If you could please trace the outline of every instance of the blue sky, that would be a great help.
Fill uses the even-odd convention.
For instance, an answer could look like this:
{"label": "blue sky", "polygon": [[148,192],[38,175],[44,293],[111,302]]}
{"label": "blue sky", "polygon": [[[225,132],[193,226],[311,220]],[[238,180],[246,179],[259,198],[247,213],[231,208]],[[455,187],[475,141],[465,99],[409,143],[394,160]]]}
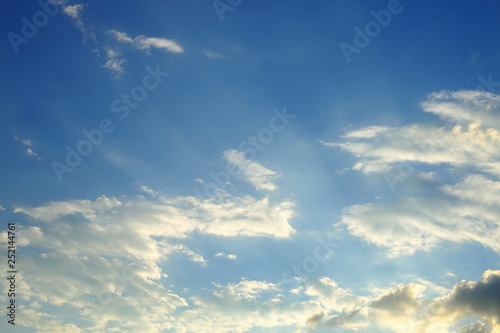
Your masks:
{"label": "blue sky", "polygon": [[[43,0],[2,3],[1,98],[0,146],[2,151],[0,201],[2,245],[7,250],[7,222],[16,221],[17,271],[15,328],[3,317],[0,330],[10,332],[500,332],[500,199],[500,43],[498,39],[500,6],[496,1],[285,1],[107,1]],[[1,305],[10,302],[4,278]]]}

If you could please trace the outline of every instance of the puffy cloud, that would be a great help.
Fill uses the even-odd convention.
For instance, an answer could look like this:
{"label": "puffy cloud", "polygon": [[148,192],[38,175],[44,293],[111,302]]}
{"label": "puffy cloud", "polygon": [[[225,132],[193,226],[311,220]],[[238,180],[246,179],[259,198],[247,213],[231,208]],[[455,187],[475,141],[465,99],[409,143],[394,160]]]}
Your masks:
{"label": "puffy cloud", "polygon": [[175,41],[165,38],[148,37],[143,35],[138,36],[134,38],[129,37],[126,33],[121,32],[114,30],[107,31],[118,41],[124,43],[129,43],[138,49],[144,50],[149,54],[152,46],[153,47],[165,50],[166,52],[177,53],[181,53],[185,50],[178,44]]}
{"label": "puffy cloud", "polygon": [[259,297],[260,294],[265,291],[269,291],[278,290],[277,285],[266,281],[259,281],[242,279],[239,283],[233,284],[228,284],[227,286],[215,285],[219,290],[213,293],[217,296],[223,298],[231,298],[253,300]]}
{"label": "puffy cloud", "polygon": [[245,154],[236,150],[232,149],[224,152],[224,157],[228,162],[233,164],[238,167],[239,172],[239,176],[254,185],[257,190],[270,190],[272,191],[277,189],[277,186],[271,181],[275,178],[280,176],[278,173],[250,160],[246,159]]}
{"label": "puffy cloud", "polygon": [[481,322],[476,322],[476,323],[468,325],[465,326],[460,329],[460,333],[486,333],[493,332],[492,328],[486,325],[485,323]]}
{"label": "puffy cloud", "polygon": [[[85,327],[86,331],[101,331],[115,327],[127,327],[135,332],[158,332],[175,326],[174,312],[189,306],[188,299],[167,287],[168,257],[175,253],[184,254],[192,261],[203,266],[209,265],[202,255],[180,242],[195,233],[206,235],[284,238],[289,237],[294,231],[288,221],[293,215],[293,204],[286,202],[272,203],[268,198],[258,199],[248,196],[241,198],[225,194],[216,198],[202,200],[192,197],[169,197],[145,187],[140,188],[152,197],[136,196],[111,197],[101,196],[95,200],[71,200],[51,202],[35,207],[19,205],[14,207],[14,212],[25,214],[31,222],[31,226],[18,225],[19,232],[24,236],[16,242],[20,248],[37,249],[23,255],[23,297],[34,304],[51,305],[51,312],[61,307],[79,310],[82,317],[90,320],[93,326]],[[229,284],[225,290],[245,299],[258,298],[258,292],[271,291],[276,287],[272,283],[245,280],[237,284]],[[46,316],[41,316],[45,324],[35,326],[40,329],[53,320]],[[228,259],[236,259],[235,255],[227,255]]]}
{"label": "puffy cloud", "polygon": [[443,320],[456,321],[461,318],[468,316],[477,316],[482,317],[484,321],[500,330],[500,271],[489,270],[484,273],[482,277],[478,282],[470,281],[462,281],[456,285],[450,294],[433,300],[428,307],[433,318],[438,317]]}
{"label": "puffy cloud", "polygon": [[246,332],[257,329],[266,329],[279,327],[302,328],[306,327],[308,318],[321,311],[321,307],[315,300],[303,300],[289,301],[280,285],[265,281],[243,279],[236,283],[229,283],[224,285],[214,284],[213,289],[208,291],[207,295],[198,295],[191,297],[194,306],[178,315],[176,332]]}
{"label": "puffy cloud", "polygon": [[196,230],[201,233],[230,237],[239,236],[288,238],[294,231],[288,221],[293,215],[293,204],[286,202],[273,204],[267,198],[257,199],[249,196],[242,198],[227,196],[223,198],[202,200],[192,197],[183,197],[146,199],[142,196],[117,198],[102,196],[95,201],[85,200],[73,200],[49,203],[38,207],[17,206],[13,212],[23,213],[46,224],[25,229],[24,245],[48,247],[60,251],[83,255],[106,253],[115,256],[155,263],[168,250],[162,242],[153,240],[154,237],[184,238]]}
{"label": "puffy cloud", "polygon": [[500,300],[498,284],[500,271],[486,271],[479,282],[463,281],[458,284],[444,296],[433,298],[425,297],[426,286],[418,283],[411,283],[387,290],[382,293],[378,290],[372,290],[368,295],[360,296],[346,288],[340,287],[336,281],[325,277],[314,281],[302,280],[305,291],[300,298],[295,292],[285,290],[282,285],[268,282],[242,279],[239,283],[229,283],[225,285],[214,284],[214,288],[205,296],[198,295],[191,298],[194,306],[179,315],[177,331],[182,332],[208,332],[225,331],[246,332],[256,328],[289,327],[297,332],[306,332],[317,327],[327,328],[335,331],[339,329],[366,330],[384,328],[391,331],[404,333],[409,332],[425,333],[438,332],[456,332],[457,325],[471,319],[482,319],[474,324],[462,327],[462,332],[492,332],[500,328],[499,313]]}
{"label": "puffy cloud", "polygon": [[338,312],[355,310],[362,304],[367,302],[367,298],[360,297],[354,294],[351,290],[342,288],[332,278],[324,277],[310,283],[303,294],[317,298],[319,302],[327,308]]}
{"label": "puffy cloud", "polygon": [[457,324],[470,319],[482,319],[476,323],[462,327],[460,332],[493,332],[500,329],[500,271],[487,270],[478,282],[470,281],[463,281],[455,285],[453,289],[442,297],[430,298],[425,297],[426,286],[418,283],[411,283],[396,288],[380,295],[376,291],[369,295],[363,297],[364,302],[360,303],[355,307],[330,307],[322,303],[322,311],[314,314],[306,320],[310,327],[320,326],[335,330],[339,328],[356,329],[361,327],[388,328],[396,332],[416,332],[420,333],[443,332],[455,332]]}

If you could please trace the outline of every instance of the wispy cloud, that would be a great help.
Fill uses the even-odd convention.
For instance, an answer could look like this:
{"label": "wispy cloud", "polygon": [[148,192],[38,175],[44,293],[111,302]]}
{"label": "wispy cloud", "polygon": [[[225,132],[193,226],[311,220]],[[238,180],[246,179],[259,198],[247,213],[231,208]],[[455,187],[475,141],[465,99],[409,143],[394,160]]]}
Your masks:
{"label": "wispy cloud", "polygon": [[81,22],[81,16],[83,12],[84,5],[82,4],[78,4],[76,5],[72,5],[64,7],[63,10],[64,13],[72,18]]}
{"label": "wispy cloud", "polygon": [[214,60],[221,59],[225,58],[225,57],[215,52],[210,49],[204,49],[203,51],[204,55],[210,59]]}
{"label": "wispy cloud", "polygon": [[277,189],[277,187],[272,181],[276,178],[280,176],[278,173],[250,160],[246,159],[245,154],[236,150],[232,149],[224,152],[224,157],[228,162],[233,164],[238,167],[239,171],[238,175],[252,184],[258,190],[270,190],[272,191]]}
{"label": "wispy cloud", "polygon": [[107,59],[105,65],[102,66],[114,73],[116,78],[118,78],[125,72],[123,67],[122,65],[126,62],[125,59],[119,58],[119,54],[115,51],[111,49],[108,49],[106,53]]}
{"label": "wispy cloud", "polygon": [[39,161],[43,160],[42,159],[42,158],[38,156],[38,154],[34,151],[32,147],[33,145],[32,141],[28,139],[19,140],[19,139],[17,136],[13,138],[17,141],[20,141],[23,145],[28,146],[25,151],[27,155],[36,159]]}
{"label": "wispy cloud", "polygon": [[67,5],[67,1],[61,2],[62,12],[71,18],[74,26],[82,33],[83,39],[83,45],[89,45],[99,56],[101,51],[101,46],[96,36],[93,26],[85,24],[83,18],[85,4],[81,4]]}
{"label": "wispy cloud", "polygon": [[128,43],[132,44],[135,48],[146,51],[146,53],[150,53],[152,47],[158,48],[163,50],[167,52],[176,53],[181,53],[185,50],[178,44],[174,41],[166,38],[148,37],[143,35],[138,36],[134,38],[129,37],[127,34],[114,30],[107,31],[118,41],[124,43]]}
{"label": "wispy cloud", "polygon": [[349,132],[344,136],[344,142],[322,142],[325,146],[338,147],[351,153],[360,159],[352,168],[362,171],[366,174],[384,172],[388,172],[402,162],[406,161],[431,165],[438,165],[447,164],[457,167],[471,167],[482,171],[500,175],[500,122],[497,117],[500,109],[500,96],[485,92],[466,91],[452,92],[446,91],[429,95],[429,99],[422,104],[424,111],[433,113],[451,121],[452,126],[440,124],[414,124],[402,127],[385,127],[371,126]]}
{"label": "wispy cloud", "polygon": [[500,247],[497,241],[500,237],[500,211],[498,204],[498,199],[500,195],[500,182],[490,180],[481,175],[470,175],[465,180],[454,185],[447,185],[433,190],[422,197],[406,197],[393,202],[364,204],[351,206],[345,209],[341,221],[350,233],[368,242],[387,249],[390,257],[406,254],[412,254],[416,251],[427,251],[445,241],[460,243],[475,241],[499,253]]}
{"label": "wispy cloud", "polygon": [[[413,183],[422,183],[427,190],[424,196],[404,196],[393,202],[373,203],[351,206],[344,209],[339,226],[344,225],[350,233],[380,247],[388,249],[388,256],[411,254],[419,250],[427,251],[444,241],[459,243],[475,241],[500,254],[500,247],[495,240],[500,239],[500,211],[499,207],[500,185],[496,178],[500,175],[500,122],[497,117],[500,110],[500,96],[486,92],[466,91],[450,92],[444,91],[429,95],[428,99],[422,104],[423,110],[453,121],[455,125],[449,126],[437,124],[415,124],[402,127],[368,127],[350,132],[344,136],[344,142],[322,143],[328,146],[339,147],[355,155],[358,160],[352,168],[368,174],[396,172],[403,162],[415,169],[423,165],[434,170],[427,172],[417,172]],[[446,181],[449,172],[460,178],[454,182]]]}

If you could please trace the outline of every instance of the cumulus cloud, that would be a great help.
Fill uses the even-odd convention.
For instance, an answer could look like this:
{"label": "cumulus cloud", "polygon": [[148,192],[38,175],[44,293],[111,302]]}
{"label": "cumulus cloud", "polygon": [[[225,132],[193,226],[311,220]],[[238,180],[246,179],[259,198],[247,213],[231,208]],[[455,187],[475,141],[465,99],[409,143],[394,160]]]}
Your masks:
{"label": "cumulus cloud", "polygon": [[430,313],[432,313],[433,318],[438,317],[443,319],[441,320],[455,321],[467,316],[478,316],[482,318],[484,322],[493,326],[497,329],[500,329],[500,271],[496,270],[487,270],[478,282],[470,281],[462,281],[456,285],[450,294],[433,300],[428,307]]}
{"label": "cumulus cloud", "polygon": [[355,295],[351,290],[340,287],[335,280],[324,276],[316,281],[312,281],[305,290],[304,294],[318,299],[326,308],[341,311],[351,311],[357,309],[363,304],[367,302],[366,298]]}
{"label": "cumulus cloud", "polygon": [[134,38],[129,37],[126,33],[120,32],[116,30],[109,30],[108,32],[118,41],[124,43],[129,43],[133,45],[137,49],[143,50],[149,54],[152,47],[158,48],[171,53],[181,53],[185,50],[178,44],[175,41],[165,38],[148,37],[143,35],[138,36]]}
{"label": "cumulus cloud", "polygon": [[[319,299],[322,307],[321,311],[308,318],[309,327],[319,326],[334,329],[358,329],[362,327],[384,327],[389,328],[396,332],[416,332],[420,333],[443,332],[455,332],[457,325],[468,319],[482,319],[476,323],[460,328],[462,332],[492,332],[500,329],[500,271],[487,270],[478,282],[470,281],[463,281],[457,284],[444,296],[433,298],[425,297],[426,286],[418,283],[408,283],[379,295],[376,291],[369,295],[361,297],[349,292],[351,300],[358,298],[362,302],[350,302],[346,304],[332,303],[326,303]],[[346,294],[344,289],[328,281],[334,294]]]}
{"label": "cumulus cloud", "polygon": [[486,333],[493,332],[492,328],[486,325],[485,323],[481,322],[476,322],[476,323],[468,325],[465,326],[460,329],[460,333]]}
{"label": "cumulus cloud", "polygon": [[265,281],[243,279],[238,282],[223,284],[214,284],[213,288],[205,295],[200,294],[192,297],[193,307],[177,316],[177,332],[248,332],[256,329],[264,330],[278,327],[305,328],[307,319],[320,311],[321,307],[315,300],[303,300],[289,301],[280,285]]}
{"label": "cumulus cloud", "polygon": [[257,190],[270,190],[272,191],[277,189],[277,186],[272,182],[274,178],[281,176],[278,173],[250,160],[246,159],[245,154],[236,150],[232,149],[224,152],[224,158],[230,163],[236,166],[239,171],[238,176],[246,180],[252,184]]}
{"label": "cumulus cloud", "polygon": [[262,281],[250,280],[242,279],[240,282],[224,286],[216,284],[214,285],[219,289],[213,293],[215,295],[222,298],[230,298],[252,300],[259,298],[263,291],[271,291],[279,289],[277,285],[266,281]]}
{"label": "cumulus cloud", "polygon": [[442,297],[430,298],[426,296],[426,286],[419,283],[410,283],[387,289],[383,292],[379,290],[371,290],[368,294],[361,296],[344,287],[339,286],[335,280],[326,277],[315,280],[302,280],[303,288],[297,293],[287,289],[282,285],[269,282],[243,279],[237,283],[217,284],[204,296],[199,295],[192,297],[193,307],[178,316],[178,331],[199,332],[235,331],[247,332],[253,329],[267,329],[275,327],[290,327],[290,331],[307,332],[318,327],[334,330],[342,329],[359,330],[384,329],[402,333],[411,332],[423,333],[442,332],[456,332],[457,326],[467,320],[474,319],[478,322],[459,328],[463,332],[492,332],[499,329],[500,301],[498,283],[499,271],[486,271],[480,281],[462,281]]}
{"label": "cumulus cloud", "polygon": [[[30,247],[38,250],[24,255],[23,288],[25,297],[32,301],[55,306],[67,306],[80,310],[82,316],[93,321],[94,326],[85,328],[91,331],[102,331],[115,325],[132,327],[137,332],[159,332],[173,327],[173,320],[168,319],[176,309],[188,306],[188,299],[168,288],[165,280],[168,276],[160,264],[176,253],[184,254],[192,261],[207,267],[207,262],[202,256],[181,242],[194,233],[230,237],[258,237],[287,238],[295,231],[288,222],[293,213],[292,204],[287,202],[272,203],[267,198],[257,199],[249,196],[241,198],[227,195],[214,199],[201,200],[191,197],[168,197],[155,191],[153,197],[135,196],[112,197],[102,196],[94,200],[71,200],[51,202],[35,207],[17,205],[13,212],[26,215],[31,221],[31,226],[17,226],[24,236],[17,241],[18,247]],[[258,297],[252,290],[265,290],[274,288],[272,284],[243,281],[228,287],[231,292],[244,298]],[[227,259],[236,259],[235,255],[227,255]],[[46,323],[51,322],[49,317],[43,317]],[[4,232],[2,240],[7,238]]]}

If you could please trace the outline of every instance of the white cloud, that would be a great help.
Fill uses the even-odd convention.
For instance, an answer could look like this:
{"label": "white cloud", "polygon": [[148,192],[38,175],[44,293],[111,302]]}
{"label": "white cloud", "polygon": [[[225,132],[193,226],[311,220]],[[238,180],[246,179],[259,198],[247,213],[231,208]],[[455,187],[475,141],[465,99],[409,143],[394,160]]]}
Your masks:
{"label": "white cloud", "polygon": [[[73,200],[52,202],[36,207],[16,206],[14,211],[29,216],[32,220],[32,226],[17,226],[23,237],[18,240],[18,247],[29,246],[38,249],[36,253],[26,254],[23,260],[26,266],[23,272],[23,294],[29,300],[43,304],[48,303],[55,307],[50,311],[56,311],[59,306],[71,307],[80,310],[83,317],[92,319],[93,325],[88,331],[102,331],[113,326],[128,327],[138,332],[158,332],[176,326],[172,314],[176,309],[188,306],[188,300],[165,287],[163,280],[169,276],[159,266],[174,253],[184,253],[190,260],[206,266],[207,262],[202,256],[180,242],[195,232],[207,235],[219,235],[227,237],[288,237],[295,231],[289,224],[289,218],[293,215],[290,202],[271,204],[268,199],[257,199],[250,197],[238,198],[227,195],[223,198],[202,200],[191,197],[166,197],[155,191],[155,197],[148,199],[142,196],[116,198],[103,196],[94,201],[86,200]],[[238,284],[229,285],[229,291],[244,298],[258,297],[257,291],[273,290],[274,284],[245,281]],[[41,328],[53,321],[48,317],[43,317],[44,324],[36,324]],[[226,255],[227,259],[236,260],[236,255]]]}
{"label": "white cloud", "polygon": [[277,203],[271,203],[268,198],[258,199],[250,196],[246,196],[242,198],[234,197],[228,197],[219,203],[212,200],[202,200],[191,197],[175,200],[176,204],[183,205],[187,207],[191,207],[191,213],[205,223],[198,223],[196,229],[201,233],[217,235],[227,237],[241,236],[254,237],[262,237],[289,238],[295,231],[289,222],[294,215],[293,209],[294,205],[292,202],[285,201]]}
{"label": "white cloud", "polygon": [[237,256],[233,254],[229,254],[227,255],[223,252],[219,252],[215,254],[215,257],[222,257],[232,260],[236,260],[237,258]]}
{"label": "white cloud", "polygon": [[278,290],[278,285],[265,281],[259,281],[242,279],[241,281],[235,284],[228,284],[227,286],[223,286],[215,284],[216,287],[220,289],[213,293],[215,295],[222,298],[232,298],[239,299],[254,300],[260,297],[262,292],[267,291],[271,291]]}
{"label": "white cloud", "polygon": [[417,124],[401,127],[390,127],[370,126],[349,132],[343,136],[345,142],[321,142],[327,146],[338,147],[351,153],[360,159],[352,168],[367,173],[388,172],[401,162],[423,163],[431,165],[447,164],[456,167],[470,167],[496,175],[500,175],[500,122],[497,117],[500,110],[500,96],[489,93],[469,91],[449,92],[445,91],[429,95],[428,100],[422,103],[424,111],[434,113],[451,121],[451,125],[441,126],[426,124]]}
{"label": "white cloud", "polygon": [[90,44],[91,47],[93,47],[93,51],[100,55],[100,44],[97,39],[94,30],[93,26],[85,24],[83,20],[83,13],[85,5],[83,4],[67,5],[67,1],[59,1],[62,8],[62,12],[71,18],[74,26],[82,33],[84,45]]}
{"label": "white cloud", "polygon": [[428,196],[403,198],[395,202],[368,204],[350,206],[344,210],[341,220],[352,234],[363,239],[368,242],[387,249],[390,257],[406,254],[412,254],[418,250],[427,251],[444,241],[449,241],[460,243],[475,241],[500,253],[500,246],[496,240],[500,238],[500,206],[494,204],[500,194],[500,184],[479,175],[470,175],[463,181],[454,186],[446,185],[440,189],[433,190],[433,194]]}
{"label": "white cloud", "polygon": [[272,170],[268,169],[261,165],[245,158],[245,154],[236,150],[232,149],[224,152],[224,157],[228,162],[233,164],[238,167],[239,172],[238,175],[249,182],[254,185],[257,190],[270,190],[272,191],[277,189],[277,186],[271,181],[275,178],[281,176],[276,172]]}
{"label": "white cloud", "polygon": [[190,299],[193,303],[193,307],[177,316],[176,332],[248,332],[254,330],[264,330],[279,327],[290,327],[290,331],[298,327],[305,327],[307,318],[321,310],[321,306],[315,300],[289,301],[282,293],[284,292],[279,285],[267,281],[249,280],[243,278],[238,283],[214,284],[214,288],[206,296],[196,295]]}
{"label": "white cloud", "polygon": [[418,283],[409,283],[390,290],[382,294],[374,293],[364,297],[357,296],[339,287],[331,281],[327,283],[330,287],[323,292],[327,300],[339,298],[343,299],[347,294],[352,301],[358,299],[363,301],[358,303],[349,301],[344,308],[335,302],[325,302],[318,298],[324,308],[308,320],[312,327],[319,326],[333,329],[346,328],[355,330],[361,327],[382,327],[389,328],[396,332],[416,332],[420,333],[443,332],[456,332],[455,326],[467,319],[482,319],[472,325],[463,327],[461,332],[490,332],[500,329],[500,299],[499,295],[500,285],[500,271],[487,270],[478,282],[470,281],[463,281],[457,284],[443,296],[432,298],[425,297],[426,286]]}
{"label": "white cloud", "polygon": [[81,16],[83,12],[83,4],[76,4],[78,5],[73,5],[67,6],[63,8],[63,12],[67,15],[76,20],[80,19]]}
{"label": "white cloud", "polygon": [[[424,110],[452,120],[454,124],[441,126],[430,124],[417,124],[394,128],[371,126],[346,133],[343,142],[322,143],[326,145],[340,147],[356,156],[358,160],[352,168],[368,174],[385,173],[389,184],[413,176],[413,182],[424,183],[425,195],[398,198],[396,202],[371,203],[351,206],[344,209],[341,220],[350,233],[380,247],[386,248],[390,257],[406,254],[412,254],[418,250],[427,251],[446,240],[457,243],[477,242],[500,253],[500,247],[495,240],[500,238],[500,210],[499,206],[500,184],[496,179],[500,174],[500,123],[497,116],[500,111],[500,96],[485,92],[464,91],[454,92],[445,91],[429,95],[422,105]],[[454,183],[446,184],[444,172],[451,173],[460,178]],[[422,172],[418,170],[421,164],[436,168],[432,171]]]}
{"label": "white cloud", "polygon": [[343,136],[345,138],[371,138],[376,137],[376,136],[389,130],[391,128],[379,126],[368,126],[368,127],[352,131]]}
{"label": "white cloud", "polygon": [[31,156],[36,157],[37,155],[31,148],[27,148],[26,151],[26,153],[29,155],[27,156]]}
{"label": "white cloud", "polygon": [[165,38],[148,37],[143,35],[138,36],[134,38],[129,37],[127,34],[114,30],[107,31],[120,42],[125,43],[131,43],[135,47],[141,50],[145,50],[149,54],[152,46],[153,47],[165,50],[166,52],[177,53],[181,53],[185,50],[178,44],[175,41]]}
{"label": "white cloud", "polygon": [[105,64],[102,66],[114,73],[116,78],[118,78],[125,72],[123,66],[121,66],[125,63],[125,59],[118,58],[120,57],[119,53],[109,48],[106,52],[107,59]]}
{"label": "white cloud", "polygon": [[312,282],[311,282],[304,292],[307,296],[317,297],[320,303],[327,308],[338,312],[355,310],[363,304],[367,302],[367,298],[355,295],[351,290],[342,288],[332,278],[324,277]]}
{"label": "white cloud", "polygon": [[[43,160],[41,159],[43,158],[39,157],[37,153],[31,148],[33,145],[32,141],[28,139],[23,139],[25,140],[20,140],[22,144],[23,144],[29,147],[25,151],[27,155],[32,157],[39,161]],[[19,138],[16,136],[13,138],[17,141],[19,141]]]}
{"label": "white cloud", "polygon": [[382,328],[401,333],[411,332],[424,333],[440,332],[445,333],[456,332],[456,325],[468,319],[481,319],[473,325],[462,328],[464,332],[477,332],[471,329],[482,329],[484,333],[500,329],[500,316],[498,310],[500,299],[498,295],[500,276],[500,271],[486,271],[479,282],[463,281],[456,285],[443,296],[433,298],[426,296],[426,285],[413,282],[388,289],[382,293],[378,290],[370,291],[364,296],[357,295],[349,289],[340,287],[334,280],[325,277],[314,281],[302,281],[303,287],[287,291],[280,285],[269,282],[243,279],[236,283],[214,284],[214,288],[205,296],[198,295],[190,298],[194,305],[177,316],[177,332],[216,332],[221,331],[244,332],[258,329],[263,330],[275,327],[289,327],[289,331],[307,332],[318,327],[336,330],[343,329],[371,331],[371,329]]}
{"label": "white cloud", "polygon": [[165,247],[166,251],[165,253],[167,254],[177,252],[185,254],[192,261],[201,263],[202,266],[206,268],[207,264],[205,260],[202,255],[196,253],[183,244],[172,244],[174,245],[167,244]]}
{"label": "white cloud", "polygon": [[6,210],[6,208],[1,205],[0,206],[0,211]]}

